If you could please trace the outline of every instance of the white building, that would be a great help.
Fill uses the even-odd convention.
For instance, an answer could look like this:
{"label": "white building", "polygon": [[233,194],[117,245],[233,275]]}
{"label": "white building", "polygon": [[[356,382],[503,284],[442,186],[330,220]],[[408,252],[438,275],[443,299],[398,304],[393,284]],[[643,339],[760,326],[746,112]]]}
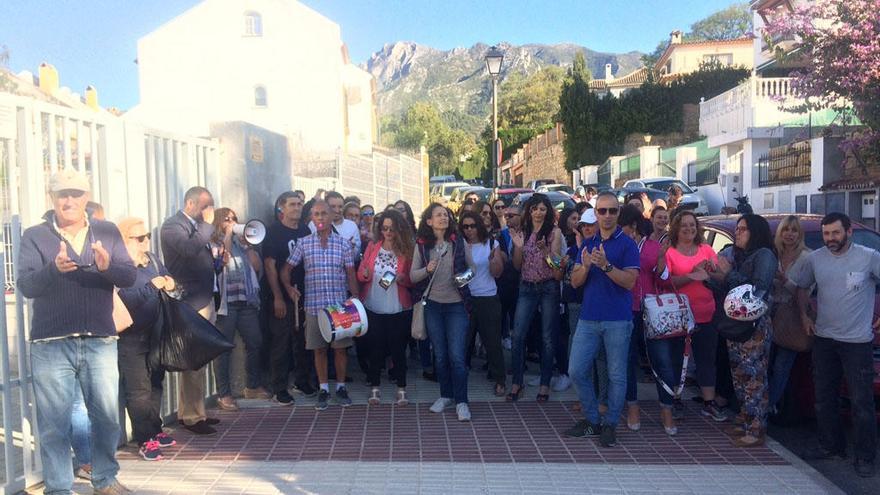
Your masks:
{"label": "white building", "polygon": [[137,41],[141,103],[130,111],[130,117],[157,127],[198,135],[208,135],[210,123],[240,121],[247,122],[288,137],[292,150],[319,153],[336,151],[369,152],[372,146],[373,108],[373,84],[371,75],[352,64],[342,41],[339,25],[294,0],[205,0]]}
{"label": "white building", "polygon": [[[739,86],[700,104],[700,134],[708,137],[708,146],[719,149],[720,167],[719,181],[728,205],[735,205],[734,197],[747,194],[756,213],[825,213],[831,211],[845,211],[855,219],[874,227],[877,216],[876,187],[869,179],[850,177],[842,165],[843,155],[838,146],[847,123],[842,116],[830,110],[800,114],[786,111],[801,102],[794,95],[788,75],[793,65],[782,66],[774,59],[761,34],[767,18],[788,14],[800,2],[787,0],[753,0],[751,6],[756,37],[753,42],[755,69],[751,77]],[[776,40],[782,46],[790,46],[790,40]]]}

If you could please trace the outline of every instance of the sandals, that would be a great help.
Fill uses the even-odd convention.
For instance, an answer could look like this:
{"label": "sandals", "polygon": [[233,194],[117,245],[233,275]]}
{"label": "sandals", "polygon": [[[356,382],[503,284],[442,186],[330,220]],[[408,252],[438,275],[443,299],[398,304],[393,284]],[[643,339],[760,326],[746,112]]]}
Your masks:
{"label": "sandals", "polygon": [[751,448],[760,447],[764,445],[765,441],[765,436],[763,433],[756,437],[755,437],[748,434],[737,438],[731,439],[734,446],[742,448]]}
{"label": "sandals", "polygon": [[499,383],[495,385],[494,390],[494,395],[497,397],[501,397],[506,395],[506,389],[505,385]]}
{"label": "sandals", "polygon": [[536,396],[536,402],[543,403],[548,401],[550,396],[549,394],[544,394],[538,393]]}
{"label": "sandals", "polygon": [[409,402],[406,395],[406,391],[402,389],[398,389],[397,394],[397,398],[396,405],[399,406],[404,406],[408,405]]}
{"label": "sandals", "polygon": [[368,403],[371,405],[376,405],[380,404],[380,388],[376,387],[374,387],[373,386],[371,395],[369,399],[368,398]]}
{"label": "sandals", "polygon": [[511,402],[516,402],[522,397],[524,388],[522,387],[521,387],[515,392],[512,391],[506,395],[506,401]]}

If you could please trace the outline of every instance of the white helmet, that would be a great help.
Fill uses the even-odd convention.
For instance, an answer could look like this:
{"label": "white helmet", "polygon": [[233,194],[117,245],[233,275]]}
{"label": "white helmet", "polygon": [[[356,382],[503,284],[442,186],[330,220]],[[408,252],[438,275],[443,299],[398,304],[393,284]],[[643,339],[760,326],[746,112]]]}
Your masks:
{"label": "white helmet", "polygon": [[726,315],[732,319],[740,321],[755,321],[766,313],[769,305],[757,294],[753,285],[749,284],[743,284],[729,291],[724,300],[724,308]]}

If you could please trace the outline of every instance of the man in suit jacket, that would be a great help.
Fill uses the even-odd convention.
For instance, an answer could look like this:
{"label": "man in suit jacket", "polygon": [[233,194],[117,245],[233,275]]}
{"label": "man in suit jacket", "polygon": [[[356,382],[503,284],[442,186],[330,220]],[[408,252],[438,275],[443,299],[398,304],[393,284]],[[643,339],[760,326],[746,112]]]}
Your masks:
{"label": "man in suit jacket", "polygon": [[[214,203],[212,195],[205,187],[191,187],[185,194],[183,209],[165,221],[161,228],[161,247],[167,269],[183,290],[183,301],[198,311],[205,318],[213,323],[216,317],[213,298],[215,286],[215,275],[212,252],[209,247],[210,238],[214,231]],[[218,423],[217,419],[207,417],[204,404],[205,388],[204,369],[182,372],[178,397],[178,418],[187,429],[197,434],[212,434],[217,431],[210,425]]]}

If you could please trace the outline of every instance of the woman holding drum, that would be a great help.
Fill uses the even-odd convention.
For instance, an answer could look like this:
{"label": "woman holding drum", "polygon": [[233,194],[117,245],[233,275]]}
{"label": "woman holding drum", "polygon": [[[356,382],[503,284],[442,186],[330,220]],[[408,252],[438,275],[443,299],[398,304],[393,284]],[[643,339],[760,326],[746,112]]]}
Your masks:
{"label": "woman holding drum", "polygon": [[406,348],[409,340],[412,314],[412,299],[409,293],[413,246],[412,232],[403,215],[396,210],[390,209],[380,213],[373,223],[373,241],[368,245],[356,275],[361,285],[361,297],[366,310],[370,330],[363,338],[368,340],[369,357],[368,380],[372,390],[368,403],[375,405],[380,403],[380,376],[386,357],[390,354],[393,364],[390,371],[398,386],[396,404],[400,406],[408,404],[406,393]]}

